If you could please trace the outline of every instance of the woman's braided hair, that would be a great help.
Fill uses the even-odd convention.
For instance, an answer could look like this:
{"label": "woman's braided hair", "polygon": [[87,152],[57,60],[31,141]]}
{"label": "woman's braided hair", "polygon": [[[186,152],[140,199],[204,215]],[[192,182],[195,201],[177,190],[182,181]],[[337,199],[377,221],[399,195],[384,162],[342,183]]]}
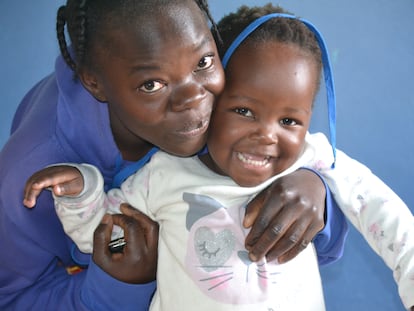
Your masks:
{"label": "woman's braided hair", "polygon": [[[83,66],[91,65],[91,48],[95,42],[105,40],[103,33],[104,26],[112,22],[119,23],[130,23],[138,18],[154,9],[155,3],[158,7],[164,4],[171,4],[172,0],[68,0],[66,4],[58,9],[56,26],[58,43],[62,56],[69,67],[76,73]],[[217,32],[217,27],[210,12],[208,4],[206,0],[194,0],[210,22],[214,31]],[[68,31],[72,50],[68,49],[68,44],[65,33],[65,25]],[[219,37],[218,33],[214,33],[215,38]]]}
{"label": "woman's braided hair", "polygon": [[[317,40],[314,34],[304,23],[297,19],[291,19],[290,18],[272,18],[262,25],[245,39],[244,43],[251,44],[276,41],[290,44],[294,44],[298,46],[305,52],[313,57],[319,74],[321,73],[322,63],[321,51]],[[292,14],[279,7],[269,3],[260,7],[252,7],[242,6],[234,13],[227,15],[220,20],[217,25],[223,44],[218,46],[220,56],[222,57],[231,44],[240,33],[250,24],[259,17],[273,13],[279,13]]]}

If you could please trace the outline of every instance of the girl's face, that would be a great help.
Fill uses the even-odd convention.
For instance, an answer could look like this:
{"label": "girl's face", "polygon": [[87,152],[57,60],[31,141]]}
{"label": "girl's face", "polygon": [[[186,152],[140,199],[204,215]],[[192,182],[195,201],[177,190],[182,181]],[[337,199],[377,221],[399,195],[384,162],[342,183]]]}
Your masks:
{"label": "girl's face", "polygon": [[226,86],[216,105],[212,118],[208,141],[208,147],[211,159],[206,161],[207,165],[218,173],[230,176],[240,185],[248,187],[256,185],[285,170],[295,162],[303,149],[305,136],[309,126],[312,108],[318,77],[315,66],[310,57],[301,52],[300,48],[285,43],[270,42],[257,45],[242,45],[236,50],[231,59],[226,70]]}
{"label": "girl's face", "polygon": [[126,23],[121,27],[108,27],[104,44],[95,44],[94,51],[96,55],[94,68],[86,74],[80,75],[84,84],[98,100],[108,103],[111,126],[114,138],[125,159],[130,160],[138,160],[153,144],[170,153],[181,156],[189,156],[200,150],[206,142],[206,137],[213,105],[216,96],[221,93],[224,85],[224,74],[214,41],[204,16],[194,1],[183,1],[183,4],[168,5],[150,16],[138,17],[136,23]]}

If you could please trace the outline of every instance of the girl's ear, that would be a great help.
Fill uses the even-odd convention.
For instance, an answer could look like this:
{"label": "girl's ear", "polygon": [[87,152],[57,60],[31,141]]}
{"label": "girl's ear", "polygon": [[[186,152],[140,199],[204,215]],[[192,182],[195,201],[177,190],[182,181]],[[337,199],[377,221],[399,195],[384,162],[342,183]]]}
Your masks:
{"label": "girl's ear", "polygon": [[91,94],[93,96],[99,101],[102,102],[106,102],[107,100],[100,83],[98,79],[97,78],[96,74],[88,70],[83,70],[78,73],[78,75],[81,81],[84,86]]}

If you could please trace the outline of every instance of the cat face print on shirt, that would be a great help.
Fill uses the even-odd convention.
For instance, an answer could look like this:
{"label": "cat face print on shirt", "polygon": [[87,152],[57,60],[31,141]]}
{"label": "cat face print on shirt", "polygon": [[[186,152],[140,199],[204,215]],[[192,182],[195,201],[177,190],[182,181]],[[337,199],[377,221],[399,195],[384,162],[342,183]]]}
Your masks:
{"label": "cat face print on shirt", "polygon": [[267,263],[263,261],[256,263],[249,260],[248,253],[244,246],[245,237],[247,233],[242,224],[245,211],[245,204],[241,206],[225,207],[213,198],[203,195],[184,193],[182,198],[190,205],[186,218],[186,227],[189,232],[189,236],[185,261],[186,268],[190,276],[203,293],[213,299],[224,303],[237,304],[245,304],[262,302],[268,300],[270,293],[276,294],[277,277],[280,273],[279,265]]}

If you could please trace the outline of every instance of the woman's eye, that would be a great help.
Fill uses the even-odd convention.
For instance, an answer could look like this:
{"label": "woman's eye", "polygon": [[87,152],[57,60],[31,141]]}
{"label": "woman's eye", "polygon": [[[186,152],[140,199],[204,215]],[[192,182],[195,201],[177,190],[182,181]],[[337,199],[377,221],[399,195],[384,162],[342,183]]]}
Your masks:
{"label": "woman's eye", "polygon": [[209,68],[213,65],[214,61],[214,56],[212,55],[208,55],[210,56],[204,56],[199,62],[197,66],[197,71],[202,70],[208,69]]}
{"label": "woman's eye", "polygon": [[235,111],[237,113],[244,116],[249,117],[253,117],[253,113],[248,109],[246,108],[236,108]]}
{"label": "woman's eye", "polygon": [[294,120],[289,118],[285,118],[280,121],[282,125],[292,126],[297,124],[298,123]]}
{"label": "woman's eye", "polygon": [[165,84],[161,82],[153,80],[149,81],[147,81],[140,86],[139,89],[140,90],[146,93],[152,93],[156,92],[161,89],[165,86]]}

